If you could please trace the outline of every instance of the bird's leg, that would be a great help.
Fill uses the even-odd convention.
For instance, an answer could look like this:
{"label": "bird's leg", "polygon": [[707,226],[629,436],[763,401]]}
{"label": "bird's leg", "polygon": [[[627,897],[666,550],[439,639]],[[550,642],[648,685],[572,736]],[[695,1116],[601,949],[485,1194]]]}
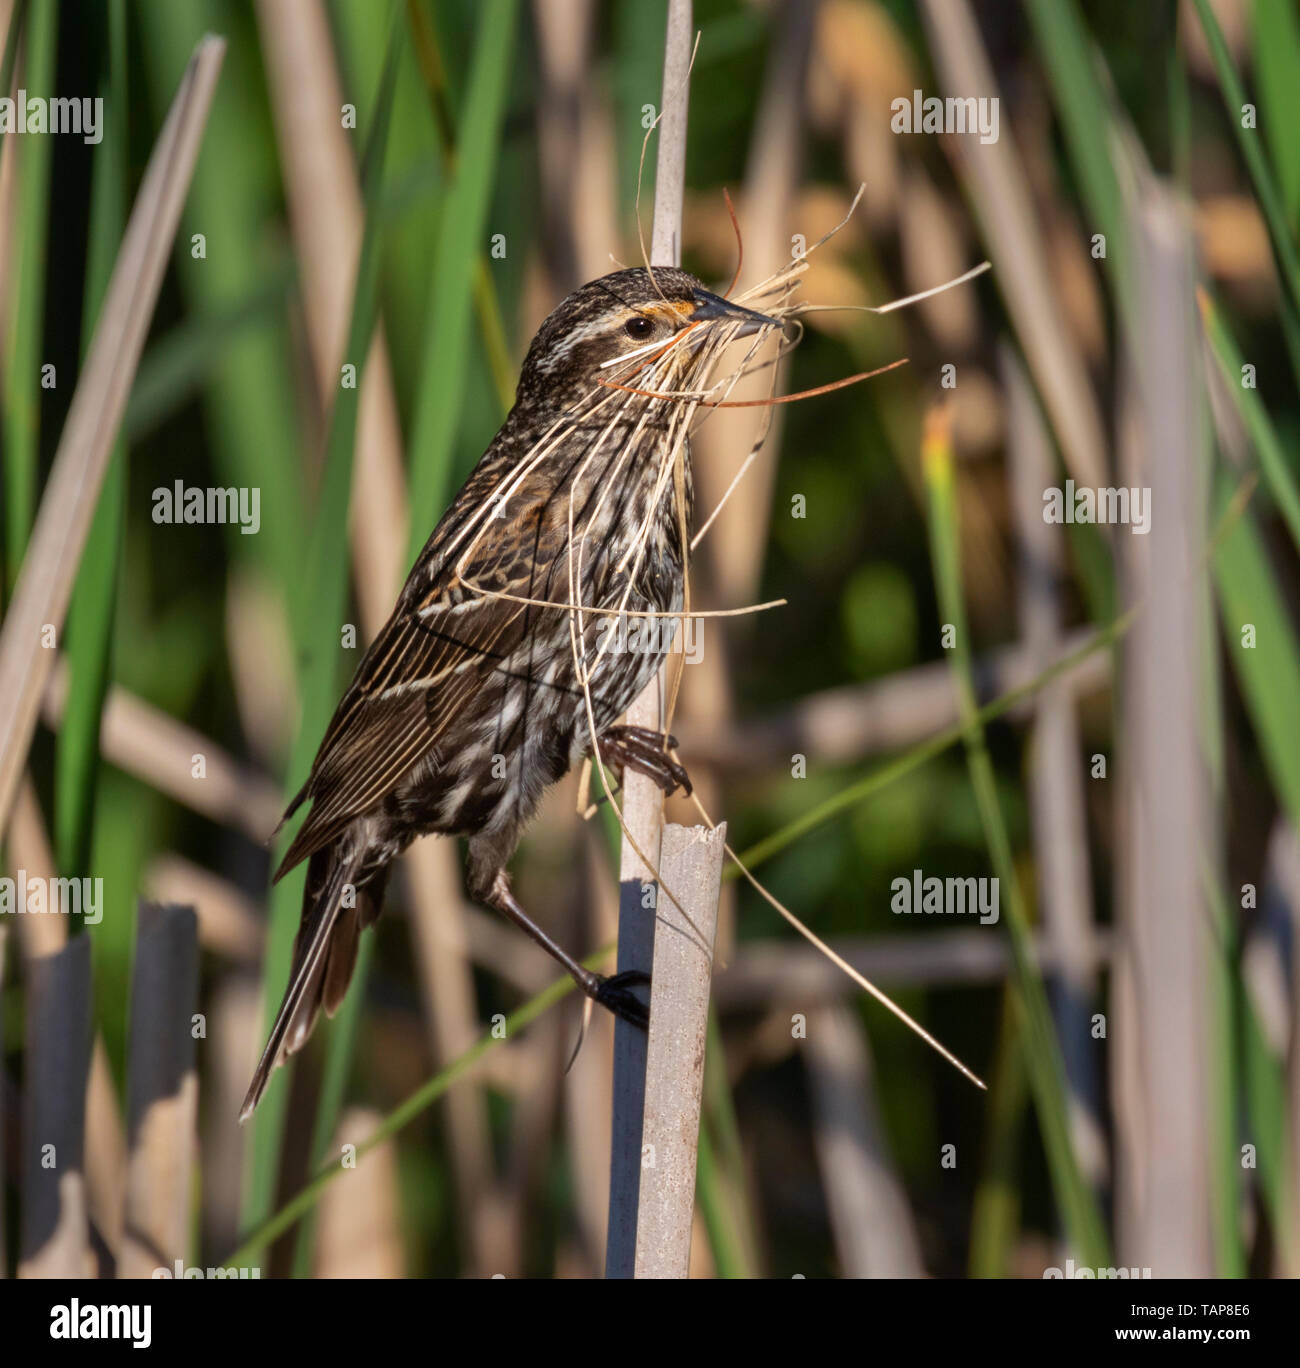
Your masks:
{"label": "bird's leg", "polygon": [[505,871],[498,869],[483,899],[530,936],[535,942],[564,967],[587,996],[622,1019],[642,1029],[648,1029],[649,1007],[631,992],[631,988],[650,984],[650,976],[640,971],[629,971],[608,977],[597,974],[585,968],[547,935],[525,912],[514,897]]}
{"label": "bird's leg", "polygon": [[599,744],[602,761],[610,763],[617,769],[631,769],[653,780],[667,796],[680,787],[688,796],[692,791],[692,784],[684,767],[672,758],[663,745],[675,750],[677,739],[652,729],[629,725],[616,725],[608,728],[600,735]]}

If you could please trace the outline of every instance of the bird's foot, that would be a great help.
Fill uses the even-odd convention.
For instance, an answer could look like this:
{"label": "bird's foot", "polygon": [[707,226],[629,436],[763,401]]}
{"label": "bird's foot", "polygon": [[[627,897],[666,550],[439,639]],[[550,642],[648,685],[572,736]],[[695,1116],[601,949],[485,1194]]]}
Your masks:
{"label": "bird's foot", "polygon": [[692,785],[686,770],[664,748],[665,740],[670,749],[677,748],[677,739],[652,729],[629,725],[619,725],[608,728],[599,738],[601,759],[623,770],[631,769],[648,777],[668,795],[681,788],[686,795],[692,794]]}
{"label": "bird's foot", "polygon": [[630,991],[633,987],[649,985],[650,976],[640,971],[626,971],[609,977],[593,974],[582,984],[584,990],[593,1001],[605,1007],[621,1019],[646,1031],[649,1023],[649,1007]]}

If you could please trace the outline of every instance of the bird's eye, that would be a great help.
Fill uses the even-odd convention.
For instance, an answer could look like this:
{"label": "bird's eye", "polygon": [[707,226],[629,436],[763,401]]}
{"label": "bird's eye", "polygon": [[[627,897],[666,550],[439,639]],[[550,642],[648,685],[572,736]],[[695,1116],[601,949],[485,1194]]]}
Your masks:
{"label": "bird's eye", "polygon": [[625,334],[635,340],[643,340],[651,336],[654,331],[654,323],[649,319],[639,314],[629,319],[624,326]]}

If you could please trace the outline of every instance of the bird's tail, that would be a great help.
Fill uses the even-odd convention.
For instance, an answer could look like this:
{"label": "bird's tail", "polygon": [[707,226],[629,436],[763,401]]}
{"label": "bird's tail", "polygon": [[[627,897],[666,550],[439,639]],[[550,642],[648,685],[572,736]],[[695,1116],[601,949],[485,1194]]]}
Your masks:
{"label": "bird's tail", "polygon": [[360,932],[378,917],[386,881],[385,875],[369,876],[363,886],[357,887],[367,854],[364,844],[344,838],[312,854],[308,862],[301,923],[295,941],[289,984],[240,1111],[241,1124],[253,1113],[274,1070],[306,1043],[322,1008],[332,1017],[344,997],[355,967]]}

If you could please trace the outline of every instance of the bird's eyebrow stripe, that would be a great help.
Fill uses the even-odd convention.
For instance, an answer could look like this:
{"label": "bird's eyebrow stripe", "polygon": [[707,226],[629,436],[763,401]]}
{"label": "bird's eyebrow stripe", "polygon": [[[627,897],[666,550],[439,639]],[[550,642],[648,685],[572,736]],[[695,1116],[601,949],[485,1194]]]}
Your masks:
{"label": "bird's eyebrow stripe", "polygon": [[598,287],[629,310],[644,315],[664,315],[667,311],[683,317],[691,315],[696,305],[690,300],[674,300],[660,299],[642,306],[631,303],[602,282],[597,281]]}
{"label": "bird's eyebrow stripe", "polygon": [[621,296],[615,291],[606,285],[601,281],[594,282],[594,284],[626,308],[636,310],[636,306],[632,304]]}

